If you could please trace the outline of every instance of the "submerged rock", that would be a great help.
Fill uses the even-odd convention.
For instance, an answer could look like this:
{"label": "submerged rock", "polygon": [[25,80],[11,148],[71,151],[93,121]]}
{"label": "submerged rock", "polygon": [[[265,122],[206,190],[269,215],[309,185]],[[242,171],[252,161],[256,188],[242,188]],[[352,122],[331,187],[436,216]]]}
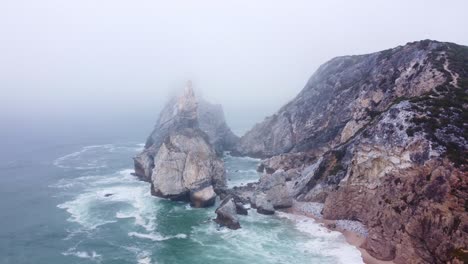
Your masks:
{"label": "submerged rock", "polygon": [[221,202],[220,206],[216,209],[215,213],[217,214],[217,218],[213,220],[220,225],[225,226],[231,229],[235,230],[240,228],[241,227],[237,216],[237,212],[236,205],[232,196],[228,196]]}

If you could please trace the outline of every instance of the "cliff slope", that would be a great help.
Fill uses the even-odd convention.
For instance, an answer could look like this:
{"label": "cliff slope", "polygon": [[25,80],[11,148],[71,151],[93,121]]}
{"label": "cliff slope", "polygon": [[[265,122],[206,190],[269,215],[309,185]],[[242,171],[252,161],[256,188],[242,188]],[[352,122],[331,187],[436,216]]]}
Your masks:
{"label": "cliff slope", "polygon": [[[426,40],[367,55],[338,57],[320,67],[297,97],[272,116],[267,118],[242,137],[234,153],[267,158],[259,168],[272,178],[283,170],[300,190],[290,194],[299,201],[324,203],[323,214],[325,218],[359,220],[367,226],[369,233],[364,246],[371,255],[381,260],[392,260],[396,263],[462,263],[467,260],[468,228],[467,116],[468,100],[468,47],[447,43]],[[314,171],[307,171],[312,166]]]}

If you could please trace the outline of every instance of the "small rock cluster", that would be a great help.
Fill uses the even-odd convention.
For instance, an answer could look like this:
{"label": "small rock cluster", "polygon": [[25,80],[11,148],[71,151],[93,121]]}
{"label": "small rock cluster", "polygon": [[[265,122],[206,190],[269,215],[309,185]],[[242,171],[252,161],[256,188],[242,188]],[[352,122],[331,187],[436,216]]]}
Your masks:
{"label": "small rock cluster", "polygon": [[337,220],[335,223],[336,227],[343,230],[348,230],[358,234],[362,236],[366,237],[368,236],[368,232],[366,228],[362,223],[358,221],[346,220]]}
{"label": "small rock cluster", "polygon": [[216,210],[217,218],[213,220],[220,225],[225,226],[231,229],[235,230],[241,228],[237,215],[247,215],[248,211],[241,202],[237,201],[235,197],[231,195],[227,195]]}
{"label": "small rock cluster", "polygon": [[303,213],[307,215],[311,215],[318,219],[322,219],[323,217],[322,212],[324,205],[323,203],[311,202],[302,202],[294,201],[293,206],[293,208],[299,212]]}

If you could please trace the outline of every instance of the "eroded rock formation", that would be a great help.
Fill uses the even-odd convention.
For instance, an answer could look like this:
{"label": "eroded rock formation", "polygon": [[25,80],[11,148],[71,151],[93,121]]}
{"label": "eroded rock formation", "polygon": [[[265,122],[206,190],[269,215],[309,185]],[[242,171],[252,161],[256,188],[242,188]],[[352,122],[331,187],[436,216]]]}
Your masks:
{"label": "eroded rock formation", "polygon": [[219,156],[222,152],[232,146],[237,140],[225,123],[221,107],[212,105],[196,97],[192,88],[188,87],[181,96],[171,99],[161,113],[154,130],[148,139],[144,151],[134,158],[135,168],[135,174],[143,180],[151,182],[153,195],[176,200],[190,201],[192,206],[199,207],[213,206],[216,196],[216,191],[225,187],[225,176],[224,165]]}
{"label": "eroded rock formation", "polygon": [[154,129],[148,138],[146,142],[144,151],[134,158],[135,174],[143,180],[150,181],[154,164],[154,158],[163,142],[171,133],[188,128],[198,128],[206,134],[210,145],[214,147],[217,155],[221,155],[223,151],[231,150],[239,139],[230,129],[225,122],[223,110],[221,106],[212,104],[199,97],[198,99],[191,88],[187,90],[185,95],[178,97],[173,97],[166,105],[161,112]]}

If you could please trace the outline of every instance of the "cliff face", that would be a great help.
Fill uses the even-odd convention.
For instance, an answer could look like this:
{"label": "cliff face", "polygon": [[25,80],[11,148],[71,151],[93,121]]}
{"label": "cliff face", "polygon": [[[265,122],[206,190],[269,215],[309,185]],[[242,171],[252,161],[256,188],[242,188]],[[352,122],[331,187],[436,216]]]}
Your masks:
{"label": "cliff face", "polygon": [[275,114],[267,118],[244,135],[236,148],[237,154],[261,157],[268,157],[288,152],[295,152],[307,150],[314,150],[317,154],[321,154],[334,147],[349,140],[357,131],[369,123],[373,115],[386,110],[397,98],[418,96],[430,91],[445,81],[444,73],[439,69],[435,67],[431,57],[432,52],[443,44],[432,42],[421,42],[367,55],[338,57],[322,65],[310,79],[304,88],[295,99],[283,107]]}
{"label": "cliff face", "polygon": [[224,164],[218,155],[227,148],[235,144],[237,138],[229,129],[226,124],[220,106],[214,106],[197,98],[189,86],[183,94],[170,100],[161,113],[154,130],[149,137],[144,150],[134,158],[135,168],[135,174],[143,180],[151,182],[152,193],[157,196],[177,200],[190,201],[194,207],[203,207],[213,205],[216,197],[215,191],[225,187],[225,179]]}
{"label": "cliff face", "polygon": [[365,247],[371,255],[383,260],[392,260],[396,263],[461,263],[467,260],[468,228],[467,202],[468,198],[467,142],[468,74],[468,48],[454,44],[431,41],[423,41],[368,55],[339,57],[328,62],[319,68],[299,95],[275,114],[256,126],[243,137],[235,149],[238,154],[266,157],[258,169],[271,173],[284,170],[295,181],[294,175],[306,175],[309,167],[314,166],[315,170],[298,186],[302,189],[293,194],[295,199],[306,202],[324,202],[323,214],[325,218],[359,220],[367,226],[369,232]]}

